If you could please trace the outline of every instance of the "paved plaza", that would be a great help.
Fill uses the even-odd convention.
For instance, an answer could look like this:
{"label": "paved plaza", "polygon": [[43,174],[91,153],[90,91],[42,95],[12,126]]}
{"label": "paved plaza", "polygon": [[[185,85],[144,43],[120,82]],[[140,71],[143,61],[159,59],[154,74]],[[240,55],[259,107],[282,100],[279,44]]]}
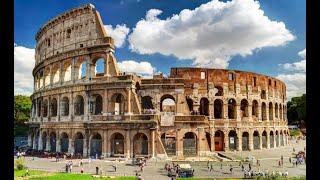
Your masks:
{"label": "paved plaza", "polygon": [[[289,174],[289,177],[306,175],[306,165],[304,164],[293,167],[293,163],[289,163],[289,156],[293,157],[293,147],[296,153],[303,150],[306,145],[306,140],[299,140],[298,143],[292,139],[287,147],[281,147],[274,149],[268,149],[251,151],[237,152],[228,152],[224,154],[246,158],[249,155],[256,157],[252,164],[252,170],[255,171],[268,169],[269,172],[275,171],[275,172],[279,171],[283,172],[287,170]],[[84,159],[84,166],[78,167],[79,160],[75,159],[73,163],[72,173],[80,173],[82,167],[86,174],[95,174],[96,168],[97,166],[103,169],[103,175],[128,176],[135,176],[135,171],[140,167],[131,165],[131,160],[120,162],[116,162],[104,160],[92,160],[90,164],[88,164],[88,159]],[[198,162],[196,157],[194,162],[189,162],[194,169],[195,173],[195,177],[225,178],[227,177],[242,178],[244,175],[238,162],[222,162],[224,171],[220,172],[220,162],[212,161],[213,165],[213,171],[208,171],[206,161],[202,161]],[[65,160],[61,159],[58,163],[54,159],[38,158],[26,157],[26,165],[31,169],[43,170],[53,172],[65,172],[65,165],[70,160]],[[148,160],[147,165],[144,169],[144,172],[141,173],[145,180],[167,180],[171,178],[166,176],[166,172],[164,166],[166,162],[171,163],[170,161]],[[284,161],[283,167],[278,167],[278,163],[280,160],[282,154]],[[117,171],[114,172],[112,165],[117,165]],[[260,163],[260,168],[256,164],[256,159],[259,159]],[[230,173],[230,163],[233,168],[233,174]],[[245,168],[248,169],[248,163],[245,163]],[[177,163],[187,163],[185,162],[174,162]],[[295,158],[291,159],[295,161]]]}

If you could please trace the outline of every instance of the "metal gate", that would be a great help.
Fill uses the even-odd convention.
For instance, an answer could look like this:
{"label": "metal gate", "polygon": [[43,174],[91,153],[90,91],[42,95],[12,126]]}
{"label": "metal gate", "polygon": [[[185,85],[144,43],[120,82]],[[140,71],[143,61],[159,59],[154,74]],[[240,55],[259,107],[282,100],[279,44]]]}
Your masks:
{"label": "metal gate", "polygon": [[276,135],[276,147],[279,147],[279,135]]}
{"label": "metal gate", "polygon": [[134,141],[134,154],[141,155],[148,155],[148,140],[141,139],[137,139],[139,140]]}
{"label": "metal gate", "polygon": [[114,154],[124,154],[124,140],[122,139],[113,139],[112,148],[113,155]]}
{"label": "metal gate", "polygon": [[283,136],[284,135],[280,134],[280,145],[283,146],[284,146]]}
{"label": "metal gate", "polygon": [[61,147],[60,151],[63,152],[68,152],[69,140],[68,138],[61,138]]}
{"label": "metal gate", "polygon": [[45,150],[46,150],[46,139],[47,139],[45,135],[43,138],[42,136],[42,149]]}
{"label": "metal gate", "polygon": [[54,138],[50,138],[50,151],[52,152],[56,152],[56,139]]}
{"label": "metal gate", "polygon": [[234,136],[229,136],[229,150],[236,150],[236,137]]}
{"label": "metal gate", "polygon": [[38,142],[39,144],[39,137],[36,137],[35,142],[35,149],[38,149],[38,144],[39,146]]}
{"label": "metal gate", "polygon": [[263,148],[267,148],[267,137],[266,136],[262,136],[262,146]]}
{"label": "metal gate", "polygon": [[185,156],[192,155],[197,155],[197,143],[195,138],[185,138],[183,142],[183,153]]}
{"label": "metal gate", "polygon": [[79,154],[83,155],[83,147],[84,139],[75,139],[74,144],[74,150],[75,154]]}
{"label": "metal gate", "polygon": [[102,150],[102,140],[100,139],[91,139],[90,150],[90,156],[92,156],[96,157],[96,155],[101,156]]}
{"label": "metal gate", "polygon": [[245,150],[249,150],[249,137],[247,136],[243,136],[242,139],[242,150],[247,151]]}
{"label": "metal gate", "polygon": [[175,138],[161,138],[161,140],[167,154],[168,155],[176,155],[176,142]]}
{"label": "metal gate", "polygon": [[254,149],[259,149],[260,143],[260,141],[259,136],[253,136],[253,139]]}
{"label": "metal gate", "polygon": [[270,148],[274,148],[274,136],[272,135],[270,135]]}

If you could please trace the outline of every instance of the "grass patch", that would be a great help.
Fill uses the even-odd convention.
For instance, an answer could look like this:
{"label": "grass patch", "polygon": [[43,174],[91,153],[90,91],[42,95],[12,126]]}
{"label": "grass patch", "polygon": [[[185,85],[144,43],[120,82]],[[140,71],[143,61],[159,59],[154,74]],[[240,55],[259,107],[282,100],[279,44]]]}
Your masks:
{"label": "grass patch", "polygon": [[299,136],[300,135],[300,131],[298,130],[292,130],[291,132],[290,130],[290,135],[293,136]]}
{"label": "grass patch", "polygon": [[30,178],[30,180],[68,180],[72,179],[81,180],[105,180],[109,179],[118,180],[136,180],[136,177],[123,177],[105,178],[95,178],[91,176],[93,175],[83,174],[79,174],[61,173],[55,173],[54,175],[45,177],[38,177]]}
{"label": "grass patch", "polygon": [[15,135],[18,136],[27,136],[28,135],[27,132],[29,128],[28,126],[17,125],[15,128]]}
{"label": "grass patch", "polygon": [[[14,169],[14,176],[15,178],[20,177],[22,177],[24,174],[25,176],[26,170],[22,170]],[[35,175],[43,174],[48,173],[44,171],[34,170],[29,170],[29,172],[30,176]]]}

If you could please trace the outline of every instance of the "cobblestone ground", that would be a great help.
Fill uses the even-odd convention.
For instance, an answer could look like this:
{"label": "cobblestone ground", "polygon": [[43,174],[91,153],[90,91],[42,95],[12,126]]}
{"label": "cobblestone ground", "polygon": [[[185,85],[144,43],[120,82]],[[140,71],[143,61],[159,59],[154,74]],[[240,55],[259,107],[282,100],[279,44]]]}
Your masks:
{"label": "cobblestone ground", "polygon": [[[289,157],[293,157],[293,148],[295,148],[295,154],[299,151],[303,151],[306,144],[306,140],[300,140],[298,144],[297,142],[292,140],[288,146],[274,149],[268,149],[243,152],[228,152],[227,154],[234,155],[232,156],[246,157],[250,154],[252,156],[260,160],[260,168],[256,164],[256,160],[253,161],[252,170],[257,171],[259,169],[263,171],[267,168],[269,172],[275,171],[275,172],[279,171],[283,172],[287,170],[290,177],[306,175],[306,166],[305,164],[294,167],[289,161]],[[89,164],[87,163],[88,159],[84,159],[85,164],[81,167],[78,167],[79,160],[73,160],[74,165],[73,166],[72,173],[80,173],[82,167],[85,173],[90,174],[95,174],[96,168],[98,166],[102,168],[104,175],[127,176],[134,176],[136,171],[139,167],[130,165],[130,161],[122,162],[114,162],[103,160],[94,160]],[[205,161],[200,162],[194,161],[196,162],[189,162],[195,171],[195,177],[225,178],[229,177],[240,178],[244,177],[238,162],[223,162],[223,171],[220,173],[220,162],[216,162],[212,161],[214,171],[210,172],[208,171],[206,166],[207,162]],[[38,158],[26,157],[26,165],[31,169],[43,170],[53,172],[64,172],[66,163],[70,160],[61,160],[55,163],[55,159]],[[166,176],[166,172],[164,169],[164,164],[168,161],[160,161],[150,160],[142,173],[141,173],[145,180],[169,180],[170,178]],[[284,158],[284,163],[282,168],[277,165],[280,160],[282,154]],[[117,165],[117,170],[115,173],[111,165]],[[233,168],[233,174],[230,173],[230,163]],[[245,168],[248,169],[248,164],[245,162]],[[180,163],[186,163],[185,161]]]}

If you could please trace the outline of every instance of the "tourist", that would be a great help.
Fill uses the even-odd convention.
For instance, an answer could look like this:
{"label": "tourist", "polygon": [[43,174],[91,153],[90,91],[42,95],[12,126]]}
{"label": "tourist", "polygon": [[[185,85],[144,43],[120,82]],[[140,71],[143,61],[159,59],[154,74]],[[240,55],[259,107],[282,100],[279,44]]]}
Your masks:
{"label": "tourist", "polygon": [[81,173],[83,173],[83,168],[81,168]]}
{"label": "tourist", "polygon": [[26,172],[24,176],[29,175],[31,175],[29,173],[29,169],[30,168],[26,167]]}
{"label": "tourist", "polygon": [[233,167],[231,165],[230,172],[232,175],[233,173]]}
{"label": "tourist", "polygon": [[71,161],[69,169],[71,174],[72,171],[72,165],[73,163]]}
{"label": "tourist", "polygon": [[91,157],[89,156],[88,162],[90,165],[91,161]]}
{"label": "tourist", "polygon": [[221,162],[220,167],[220,171],[222,174],[223,170],[223,166]]}
{"label": "tourist", "polygon": [[291,164],[291,157],[289,157],[289,161]]}
{"label": "tourist", "polygon": [[251,171],[251,164],[249,162],[249,171]]}
{"label": "tourist", "polygon": [[68,162],[65,167],[66,174],[67,172],[68,174],[69,168]]}
{"label": "tourist", "polygon": [[278,164],[279,167],[281,167],[281,161],[279,161]]}
{"label": "tourist", "polygon": [[243,172],[245,169],[245,168],[243,164],[241,166]]}
{"label": "tourist", "polygon": [[99,171],[99,167],[97,165],[96,167],[96,175],[98,175]]}
{"label": "tourist", "polygon": [[210,167],[210,171],[213,171],[213,164],[211,163]]}
{"label": "tourist", "polygon": [[83,159],[81,158],[80,163],[81,167],[83,164]]}

